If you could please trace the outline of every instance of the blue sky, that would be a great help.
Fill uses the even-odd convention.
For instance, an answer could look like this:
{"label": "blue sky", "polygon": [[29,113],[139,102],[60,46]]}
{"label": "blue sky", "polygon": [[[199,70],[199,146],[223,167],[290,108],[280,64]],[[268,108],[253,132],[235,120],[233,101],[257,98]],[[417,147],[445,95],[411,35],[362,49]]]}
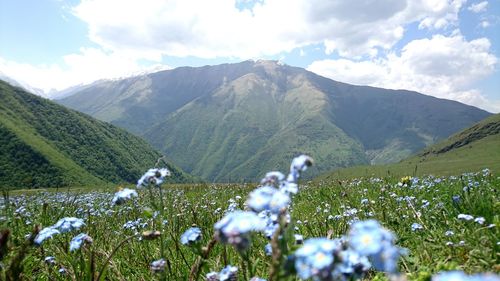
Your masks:
{"label": "blue sky", "polygon": [[456,100],[494,112],[500,112],[500,0],[421,0],[358,0],[213,0],[146,0],[140,1],[114,0],[0,0],[0,73],[42,90],[50,97],[52,91],[97,80],[129,76],[138,73],[188,65],[193,66],[234,62],[250,59],[273,59],[304,68],[335,80],[355,84],[397,89],[407,89],[438,97]]}

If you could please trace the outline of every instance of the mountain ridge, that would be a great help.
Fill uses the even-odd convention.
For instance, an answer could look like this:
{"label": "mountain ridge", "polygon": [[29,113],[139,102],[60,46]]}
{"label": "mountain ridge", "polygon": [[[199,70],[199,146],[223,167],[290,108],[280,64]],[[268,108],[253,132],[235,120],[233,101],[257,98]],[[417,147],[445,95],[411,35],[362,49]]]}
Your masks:
{"label": "mountain ridge", "polygon": [[255,180],[260,176],[253,170],[286,169],[287,159],[301,153],[308,153],[323,163],[321,170],[317,168],[311,170],[313,174],[340,167],[363,164],[397,161],[490,115],[488,112],[456,102],[436,98],[405,90],[389,90],[365,86],[357,86],[335,81],[297,67],[293,67],[272,61],[246,61],[239,63],[195,68],[184,67],[104,84],[99,88],[89,88],[59,101],[63,104],[117,125],[145,138],[155,147],[168,154],[185,170],[210,181]]}

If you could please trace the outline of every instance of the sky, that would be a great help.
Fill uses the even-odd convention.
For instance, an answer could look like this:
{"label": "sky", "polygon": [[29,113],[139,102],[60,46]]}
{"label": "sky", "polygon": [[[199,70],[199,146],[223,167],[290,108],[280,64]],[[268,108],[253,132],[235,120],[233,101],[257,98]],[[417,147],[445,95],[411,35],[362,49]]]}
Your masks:
{"label": "sky", "polygon": [[199,66],[238,62],[250,59],[267,59],[278,60],[289,65],[301,67],[334,80],[359,85],[412,90],[428,95],[459,101],[493,112],[500,112],[500,0],[245,0],[0,0],[0,73],[35,88],[41,89],[48,97],[65,88],[102,79],[110,79],[183,66]]}

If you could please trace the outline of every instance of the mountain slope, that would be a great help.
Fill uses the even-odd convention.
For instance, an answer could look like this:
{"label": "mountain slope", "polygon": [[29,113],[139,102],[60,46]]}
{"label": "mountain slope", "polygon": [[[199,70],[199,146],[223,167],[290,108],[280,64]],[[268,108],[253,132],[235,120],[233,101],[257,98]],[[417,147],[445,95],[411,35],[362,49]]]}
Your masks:
{"label": "mountain slope", "polygon": [[[0,185],[5,186],[30,188],[35,187],[49,187],[79,185],[95,185],[107,182],[135,182],[161,155],[155,151],[144,141],[119,128],[63,107],[0,81]],[[188,178],[175,166],[169,165],[174,172],[174,181],[183,181]]]}
{"label": "mountain slope", "polygon": [[340,167],[373,163],[384,163],[398,161],[490,115],[485,111],[455,102],[402,90],[398,91],[351,85],[334,81],[317,75],[300,68],[292,67],[271,61],[247,61],[242,63],[196,68],[180,68],[117,81],[104,82],[96,87],[90,87],[61,100],[61,103],[127,129],[144,138],[168,155],[186,171],[212,181],[256,180],[261,176],[258,171],[274,169],[285,170],[290,158],[300,153],[310,153],[319,163],[310,173],[314,174]]}
{"label": "mountain slope", "polygon": [[429,174],[440,175],[455,175],[465,172],[472,172],[481,170],[485,168],[490,168],[496,174],[500,172],[500,114],[496,114],[483,120],[476,124],[442,141],[423,150],[417,154],[398,163],[386,165],[363,166],[344,169],[320,176],[319,179],[332,178],[352,178],[362,176],[378,176],[378,177],[390,175],[394,176],[417,175],[425,175]]}
{"label": "mountain slope", "polygon": [[47,98],[47,95],[41,89],[35,88],[25,83],[16,80],[4,74],[0,71],[0,80],[1,80],[15,87],[19,87],[23,89],[28,92],[30,92],[39,96]]}
{"label": "mountain slope", "polygon": [[500,114],[495,114],[460,132],[439,143],[427,148],[417,155],[422,158],[437,156],[453,151],[465,146],[472,145],[482,140],[487,138],[500,136]]}
{"label": "mountain slope", "polygon": [[149,128],[157,122],[194,99],[211,93],[226,81],[230,81],[247,73],[252,70],[252,62],[247,62],[236,65],[226,64],[196,68],[190,67],[184,67],[178,68],[173,71],[162,71],[146,75],[111,81],[100,81],[57,102],[69,107],[88,114],[101,120],[113,123],[134,133],[140,135],[144,132],[144,128]]}
{"label": "mountain slope", "polygon": [[[318,162],[334,161],[348,163],[356,162],[364,157],[361,145],[350,138],[340,129],[323,117],[321,112],[325,106],[322,94],[311,89],[304,89],[311,86],[296,80],[298,88],[280,89],[269,84],[256,74],[247,74],[222,87],[212,95],[196,99],[174,113],[166,120],[155,126],[144,135],[153,145],[171,153],[170,156],[181,166],[192,167],[192,157],[199,157],[191,173],[217,181],[225,180],[230,181],[255,179],[257,171],[275,169],[299,153],[307,153],[315,155]],[[308,102],[297,104],[297,98]],[[308,98],[301,97],[307,92]]]}

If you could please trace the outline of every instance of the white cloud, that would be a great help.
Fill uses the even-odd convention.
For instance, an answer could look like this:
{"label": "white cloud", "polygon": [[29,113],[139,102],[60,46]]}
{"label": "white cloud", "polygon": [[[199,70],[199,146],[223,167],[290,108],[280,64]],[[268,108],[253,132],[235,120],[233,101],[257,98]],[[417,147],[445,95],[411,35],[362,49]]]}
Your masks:
{"label": "white cloud", "polygon": [[424,0],[422,1],[413,1],[415,6],[413,10],[411,10],[413,14],[421,17],[421,20],[419,26],[420,29],[428,28],[431,29],[442,29],[446,28],[450,26],[456,26],[458,22],[458,14],[462,6],[465,4],[466,0]]}
{"label": "white cloud", "polygon": [[470,12],[471,11],[475,13],[478,13],[486,11],[487,5],[488,5],[488,1],[482,1],[482,2],[472,4],[467,8]]}
{"label": "white cloud", "polygon": [[407,44],[402,50],[399,56],[393,53],[389,54],[387,58],[362,61],[356,61],[343,59],[333,60],[322,60],[313,62],[307,69],[333,79],[353,84],[366,85],[395,89],[407,89],[442,98],[455,100],[497,112],[500,111],[500,100],[495,104],[488,100],[476,89],[471,88],[473,84],[493,73],[499,59],[490,53],[490,43],[488,39],[482,38],[470,41],[466,41],[464,37],[456,33],[451,36],[435,35],[430,39],[414,40]]}
{"label": "white cloud", "polygon": [[369,57],[375,60],[380,54],[390,52],[394,45],[403,38],[408,23],[418,23],[420,28],[435,31],[457,26],[458,13],[466,0],[359,0],[355,1],[347,0],[212,0],[146,0],[142,1],[128,0],[83,0],[70,10],[88,25],[88,37],[99,46],[95,48],[83,48],[76,53],[63,56],[64,64],[40,65],[36,66],[0,60],[0,69],[17,79],[47,91],[54,88],[59,90],[76,84],[85,83],[100,79],[117,77],[144,70],[139,61],[160,62],[163,56],[214,58],[218,57],[244,59],[284,55],[297,48],[323,44],[326,54],[336,53],[347,59]]}
{"label": "white cloud", "polygon": [[402,38],[405,25],[411,22],[419,22],[421,28],[441,29],[457,24],[457,14],[465,0],[427,0],[421,1],[405,0],[360,0],[356,1],[344,0],[323,1],[319,0],[290,0],[256,1],[251,8],[240,9],[236,6],[243,1],[227,0],[201,1],[197,0],[147,0],[143,1],[121,0],[83,0],[74,10],[75,15],[87,23],[91,40],[107,48],[114,50],[125,50],[156,58],[161,55],[180,56],[193,56],[206,58],[223,57],[251,58],[277,54],[312,44],[324,43],[327,53],[335,51],[346,57],[359,57],[366,54],[373,56],[377,54],[377,48],[389,49]]}
{"label": "white cloud", "polygon": [[485,20],[484,20],[482,21],[481,21],[480,25],[482,28],[486,28],[490,26],[490,25],[489,21]]}
{"label": "white cloud", "polygon": [[79,53],[75,54],[71,54],[63,57],[64,65],[53,64],[49,65],[38,65],[36,66],[24,63],[19,63],[7,60],[0,57],[0,70],[7,76],[36,88],[42,89],[46,93],[55,90],[61,90],[74,85],[90,83],[97,80],[129,76],[136,72],[146,71],[151,68],[158,69],[159,65],[145,67],[138,64],[136,58],[126,53],[107,52],[94,48],[81,48]]}

